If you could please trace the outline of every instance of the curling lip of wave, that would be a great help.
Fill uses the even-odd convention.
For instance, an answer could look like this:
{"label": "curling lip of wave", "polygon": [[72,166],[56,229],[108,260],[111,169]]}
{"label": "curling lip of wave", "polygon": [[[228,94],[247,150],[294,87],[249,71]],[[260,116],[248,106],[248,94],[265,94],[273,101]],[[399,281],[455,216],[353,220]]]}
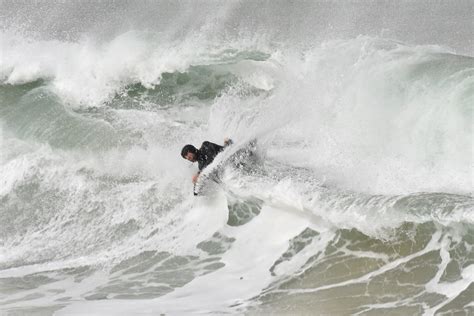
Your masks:
{"label": "curling lip of wave", "polygon": [[[232,74],[232,65],[250,63],[246,68],[250,69],[267,60],[271,55],[257,50],[225,49],[196,49],[186,42],[162,47],[158,46],[143,34],[135,32],[128,32],[117,37],[108,43],[100,45],[84,42],[70,42],[48,41],[31,42],[27,39],[13,41],[5,33],[2,47],[6,47],[0,65],[0,76],[4,84],[16,85],[43,79],[60,96],[68,103],[97,106],[109,100],[119,93],[138,84],[146,89],[153,89],[161,83],[164,76],[175,75],[180,80],[190,80],[186,77],[198,76],[206,82],[206,76],[211,75],[218,82],[220,75]],[[245,73],[235,74],[245,77]],[[198,85],[204,83],[194,82]]]}

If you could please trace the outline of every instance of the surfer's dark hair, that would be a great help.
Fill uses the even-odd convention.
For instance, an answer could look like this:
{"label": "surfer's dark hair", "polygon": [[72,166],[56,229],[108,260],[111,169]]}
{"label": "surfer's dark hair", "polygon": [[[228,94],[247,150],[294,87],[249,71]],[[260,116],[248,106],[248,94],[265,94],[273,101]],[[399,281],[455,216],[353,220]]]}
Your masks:
{"label": "surfer's dark hair", "polygon": [[197,154],[197,149],[192,145],[189,144],[184,146],[181,152],[181,155],[184,159],[186,155],[190,152],[196,154]]}

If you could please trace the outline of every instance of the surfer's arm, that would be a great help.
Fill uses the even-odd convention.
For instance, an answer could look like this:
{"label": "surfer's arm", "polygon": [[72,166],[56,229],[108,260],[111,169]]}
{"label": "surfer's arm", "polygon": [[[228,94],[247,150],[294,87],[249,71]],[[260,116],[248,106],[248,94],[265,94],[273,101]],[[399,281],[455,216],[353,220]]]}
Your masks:
{"label": "surfer's arm", "polygon": [[192,181],[194,183],[196,183],[200,174],[201,171],[198,171],[194,176],[193,174]]}
{"label": "surfer's arm", "polygon": [[224,141],[224,147],[226,147],[232,144],[233,144],[233,143],[232,139],[228,138],[225,138]]}
{"label": "surfer's arm", "polygon": [[202,150],[207,156],[211,157],[215,157],[218,153],[224,149],[224,146],[221,146],[217,144],[208,141],[204,141],[202,145],[200,150]]}

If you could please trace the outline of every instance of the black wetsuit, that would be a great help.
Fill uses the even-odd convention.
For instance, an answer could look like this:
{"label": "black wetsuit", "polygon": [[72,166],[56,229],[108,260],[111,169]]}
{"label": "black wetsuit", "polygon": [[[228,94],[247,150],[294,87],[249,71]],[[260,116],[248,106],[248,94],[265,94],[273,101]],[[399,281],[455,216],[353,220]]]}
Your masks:
{"label": "black wetsuit", "polygon": [[206,141],[204,142],[203,142],[200,149],[198,150],[197,157],[199,171],[201,171],[210,164],[211,164],[214,159],[224,148],[225,147]]}

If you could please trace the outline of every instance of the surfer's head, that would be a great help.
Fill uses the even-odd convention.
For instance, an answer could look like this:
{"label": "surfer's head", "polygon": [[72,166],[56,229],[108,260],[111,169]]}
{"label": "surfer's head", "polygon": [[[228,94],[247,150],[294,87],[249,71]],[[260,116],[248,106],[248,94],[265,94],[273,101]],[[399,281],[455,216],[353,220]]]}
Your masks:
{"label": "surfer's head", "polygon": [[185,159],[190,161],[193,162],[197,161],[197,156],[198,150],[192,145],[189,144],[184,146],[181,152],[181,156]]}

